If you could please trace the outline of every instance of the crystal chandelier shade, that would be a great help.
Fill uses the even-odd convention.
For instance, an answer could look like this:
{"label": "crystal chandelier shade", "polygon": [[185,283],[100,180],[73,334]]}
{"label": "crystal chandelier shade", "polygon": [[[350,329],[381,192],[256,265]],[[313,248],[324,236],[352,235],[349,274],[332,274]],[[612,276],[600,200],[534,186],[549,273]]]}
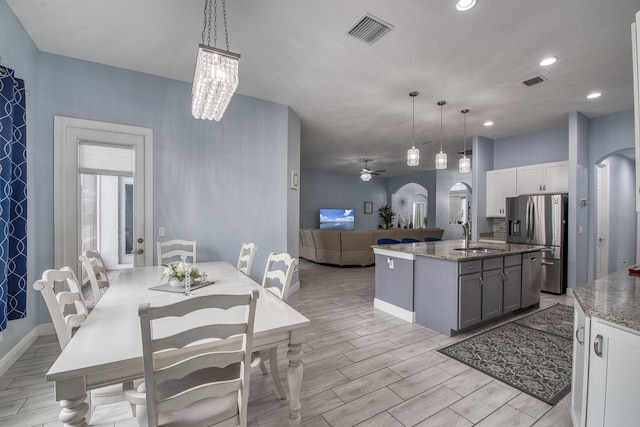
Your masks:
{"label": "crystal chandelier shade", "polygon": [[[196,63],[192,91],[192,114],[195,118],[219,121],[222,117],[238,85],[238,71],[240,55],[229,51],[229,46],[225,5],[225,0],[222,1],[226,42],[227,50],[222,50],[215,47],[217,39],[217,0],[213,6],[211,0],[205,0],[203,32],[202,33],[202,42],[199,46]],[[211,18],[212,8],[214,15],[213,23],[214,31],[214,47],[210,47],[211,33]],[[205,46],[205,34],[209,35]]]}
{"label": "crystal chandelier shade", "polygon": [[464,114],[463,135],[463,157],[459,161],[459,173],[469,173],[471,170],[471,163],[470,158],[466,158],[466,115],[470,110],[468,109],[464,109],[460,111]]}
{"label": "crystal chandelier shade", "polygon": [[443,127],[442,123],[443,119],[443,107],[446,103],[446,101],[440,101],[436,104],[439,105],[441,110],[440,136],[440,144],[441,142],[440,151],[435,158],[435,165],[436,169],[447,169],[447,154],[443,152]]}
{"label": "crystal chandelier shade", "polygon": [[412,124],[412,148],[407,151],[407,165],[412,167],[419,166],[419,150],[415,146],[415,98],[419,93],[416,91],[408,93],[412,98],[413,105]]}
{"label": "crystal chandelier shade", "polygon": [[219,121],[222,117],[238,85],[238,72],[239,56],[230,52],[226,52],[201,44],[198,50],[192,93],[192,114],[195,118]]}

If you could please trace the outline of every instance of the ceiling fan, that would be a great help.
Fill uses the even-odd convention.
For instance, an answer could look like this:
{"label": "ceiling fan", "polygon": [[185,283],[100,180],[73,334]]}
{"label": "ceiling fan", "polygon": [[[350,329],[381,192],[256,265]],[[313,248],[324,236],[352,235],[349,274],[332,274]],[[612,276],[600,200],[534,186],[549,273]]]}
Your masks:
{"label": "ceiling fan", "polygon": [[374,175],[378,175],[381,173],[386,172],[386,170],[370,170],[368,167],[368,162],[373,160],[369,159],[366,158],[362,160],[365,162],[365,167],[361,170],[360,175],[361,180],[365,181],[369,181],[372,177]]}

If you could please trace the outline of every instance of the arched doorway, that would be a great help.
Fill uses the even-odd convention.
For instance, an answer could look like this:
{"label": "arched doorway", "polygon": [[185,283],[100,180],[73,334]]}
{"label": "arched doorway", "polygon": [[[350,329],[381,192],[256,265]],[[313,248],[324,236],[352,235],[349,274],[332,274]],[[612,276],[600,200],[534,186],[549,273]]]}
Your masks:
{"label": "arched doorway", "polygon": [[408,183],[403,186],[391,196],[392,209],[396,214],[395,226],[402,228],[427,228],[429,223],[428,212],[428,190],[421,185],[416,183]]}

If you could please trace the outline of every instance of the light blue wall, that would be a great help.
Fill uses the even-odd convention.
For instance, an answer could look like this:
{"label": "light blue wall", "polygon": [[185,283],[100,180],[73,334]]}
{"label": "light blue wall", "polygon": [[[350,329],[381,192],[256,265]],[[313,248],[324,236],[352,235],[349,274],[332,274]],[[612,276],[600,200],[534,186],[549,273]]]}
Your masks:
{"label": "light blue wall", "polygon": [[[389,202],[388,197],[388,178],[377,176],[366,182],[360,180],[359,175],[335,173],[308,169],[304,169],[300,176],[300,228],[319,228],[319,208],[351,209],[355,210],[355,230],[366,230],[377,229],[381,221],[378,215],[378,209]],[[371,201],[373,205],[373,214],[364,214],[364,201]]]}
{"label": "light blue wall", "polygon": [[[563,125],[557,127],[539,130],[506,138],[496,139],[494,143],[494,162],[493,169],[500,169],[559,161],[563,161],[568,159],[568,125]],[[530,149],[535,146],[535,150]]]}
{"label": "light blue wall", "polygon": [[[609,181],[609,195],[611,207],[609,211],[609,231],[608,235],[609,245],[609,274],[635,264],[636,254],[636,238],[637,234],[636,225],[635,197],[631,197],[635,191],[635,161],[619,155],[614,155],[609,158],[610,183]],[[627,260],[627,264],[622,264],[623,260]]]}
{"label": "light blue wall", "polygon": [[198,240],[198,261],[227,260],[235,265],[242,242],[253,241],[258,247],[251,276],[260,281],[269,251],[298,254],[299,192],[289,188],[289,170],[299,170],[300,121],[287,106],[235,94],[221,122],[197,120],[190,115],[191,84],[60,56],[38,52],[9,8],[3,0],[0,4],[0,50],[3,64],[17,68],[33,95],[28,99],[29,201],[29,316],[25,321],[11,322],[0,350],[0,358],[38,324],[50,321],[41,297],[31,290],[31,285],[45,269],[53,267],[53,116],[57,115],[153,128],[154,136],[154,232],[161,226],[167,228],[164,239],[181,238]]}
{"label": "light blue wall", "polygon": [[[633,109],[594,118],[589,120],[589,211],[588,280],[593,280],[596,276],[597,246],[597,216],[596,195],[596,180],[595,165],[618,152],[634,148],[635,144]],[[618,203],[624,199],[623,206],[627,203],[635,203],[635,170],[633,175],[624,172],[624,168],[609,167],[610,182],[616,182],[620,189],[612,189],[610,196],[610,227],[620,227],[630,230],[637,230],[636,222],[629,223],[630,218],[618,208]],[[610,258],[615,251],[621,257],[631,253],[625,242],[619,242],[610,237]],[[621,269],[619,259],[610,264],[610,269],[615,265]],[[634,265],[636,257],[628,255],[630,265]],[[618,236],[625,231],[614,231],[610,234]],[[635,246],[632,251],[637,256]],[[613,192],[618,193],[614,199]],[[631,210],[635,213],[635,205]],[[613,248],[619,244],[621,248]]]}
{"label": "light blue wall", "polygon": [[[40,142],[36,136],[37,120],[35,112],[39,97],[37,86],[37,69],[38,51],[31,39],[4,0],[0,0],[0,65],[14,69],[18,78],[24,79],[27,90],[31,93],[26,100],[27,116],[27,148],[28,216],[27,225],[28,229],[27,244],[27,317],[23,319],[10,321],[3,333],[3,340],[0,344],[0,359],[4,356],[26,336],[38,323],[37,313],[46,309],[40,295],[36,295],[36,291],[32,289],[32,284],[47,264],[44,259],[47,255],[45,250],[38,246],[44,241],[36,237],[41,232],[46,231],[51,221],[47,214],[36,216],[38,208],[32,202],[33,198],[44,193],[47,189],[32,184],[37,181],[36,174],[41,164],[51,161],[38,153]],[[40,206],[41,212],[50,212],[50,207]]]}
{"label": "light blue wall", "polygon": [[458,182],[466,183],[471,189],[471,197],[472,201],[476,197],[476,193],[471,182],[472,178],[471,174],[460,174],[459,172],[450,170],[438,170],[437,174],[436,199],[436,227],[444,229],[443,240],[463,239],[463,231],[461,225],[457,224],[449,224],[450,190],[452,186]]}
{"label": "light blue wall", "polygon": [[485,137],[473,136],[473,142],[472,173],[471,171],[474,192],[477,196],[472,198],[472,221],[475,225],[472,225],[472,236],[474,240],[477,240],[480,232],[492,232],[490,220],[486,216],[486,172],[494,169],[494,141]]}
{"label": "light blue wall", "polygon": [[[154,130],[154,234],[159,227],[166,227],[166,239],[180,238],[198,240],[198,261],[226,260],[235,264],[242,242],[253,241],[258,245],[252,277],[260,279],[269,252],[291,251],[293,255],[297,255],[297,244],[288,248],[289,228],[298,217],[294,212],[290,221],[288,207],[297,205],[296,196],[289,202],[289,195],[298,191],[289,189],[289,170],[300,164],[289,157],[289,153],[299,154],[299,137],[290,139],[300,128],[296,117],[292,115],[290,129],[290,112],[287,106],[235,94],[221,122],[197,120],[191,116],[190,107],[191,84],[50,54],[41,54],[39,61],[39,87],[42,91],[38,107],[39,125],[38,139],[47,158],[52,159],[53,139],[53,116],[58,115],[147,127]],[[52,160],[39,171],[43,176],[53,176],[53,164]],[[52,193],[48,193],[41,202],[52,207]],[[53,262],[52,239],[47,242]]]}
{"label": "light blue wall", "polygon": [[589,277],[588,271],[589,235],[589,208],[582,206],[581,199],[589,200],[589,172],[591,168],[589,162],[589,121],[582,113],[574,112],[569,114],[569,176],[568,237],[567,286],[572,288],[587,282]]}

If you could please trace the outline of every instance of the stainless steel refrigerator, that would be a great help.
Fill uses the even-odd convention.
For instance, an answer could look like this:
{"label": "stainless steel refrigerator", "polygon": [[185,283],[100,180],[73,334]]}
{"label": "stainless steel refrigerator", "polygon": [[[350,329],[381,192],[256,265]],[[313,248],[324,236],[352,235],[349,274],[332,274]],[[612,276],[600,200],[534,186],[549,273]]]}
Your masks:
{"label": "stainless steel refrigerator", "polygon": [[559,294],[566,293],[567,271],[567,217],[568,209],[567,194],[554,194],[552,195],[537,195],[510,197],[506,199],[506,240],[510,243],[516,243],[538,245],[543,245],[541,260],[541,291]]}

